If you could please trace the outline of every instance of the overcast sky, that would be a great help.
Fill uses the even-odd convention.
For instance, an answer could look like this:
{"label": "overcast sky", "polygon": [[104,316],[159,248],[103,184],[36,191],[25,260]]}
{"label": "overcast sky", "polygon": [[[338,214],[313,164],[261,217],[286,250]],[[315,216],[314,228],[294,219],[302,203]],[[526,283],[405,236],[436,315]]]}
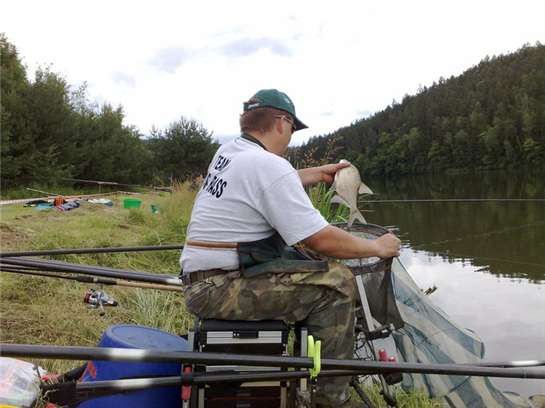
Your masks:
{"label": "overcast sky", "polygon": [[163,128],[182,115],[196,119],[221,139],[237,134],[242,103],[261,88],[277,88],[287,93],[294,101],[298,115],[310,128],[295,134],[292,144],[298,144],[314,135],[328,133],[385,108],[394,99],[400,102],[405,94],[414,94],[421,85],[430,85],[442,76],[458,75],[485,57],[517,51],[524,43],[545,42],[545,1],[416,0],[346,1],[163,1],[42,1],[3,1],[0,10],[0,29],[19,50],[21,58],[32,73],[38,65],[51,64],[54,71],[62,74],[69,83],[76,86],[87,81],[90,100],[124,106],[126,124],[135,126],[146,135],[153,125]]}

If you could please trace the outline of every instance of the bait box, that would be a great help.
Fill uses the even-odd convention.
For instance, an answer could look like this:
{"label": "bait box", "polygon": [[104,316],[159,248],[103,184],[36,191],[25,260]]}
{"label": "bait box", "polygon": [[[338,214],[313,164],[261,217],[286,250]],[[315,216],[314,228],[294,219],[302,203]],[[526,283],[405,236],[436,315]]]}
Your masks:
{"label": "bait box", "polygon": [[[133,325],[116,325],[108,328],[104,333],[99,343],[99,347],[139,349],[155,349],[159,351],[189,351],[187,339],[149,327]],[[121,379],[135,377],[148,377],[177,376],[181,374],[182,365],[178,363],[154,363],[99,361],[89,361],[81,379],[84,382]],[[180,407],[181,403],[180,396],[180,386],[152,388],[140,391],[97,398],[89,400],[79,405],[80,408],[92,408],[151,407],[155,406],[166,407]]]}

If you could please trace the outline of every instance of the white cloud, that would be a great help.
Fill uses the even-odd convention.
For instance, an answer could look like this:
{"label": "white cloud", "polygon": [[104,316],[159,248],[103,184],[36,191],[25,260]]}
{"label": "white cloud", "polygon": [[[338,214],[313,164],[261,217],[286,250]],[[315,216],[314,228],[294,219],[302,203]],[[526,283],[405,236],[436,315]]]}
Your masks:
{"label": "white cloud", "polygon": [[297,2],[279,1],[269,4],[240,1],[223,2],[219,1],[183,2],[166,1],[144,2],[115,1],[72,2],[68,1],[45,2],[34,0],[5,3],[0,16],[0,25],[32,71],[39,64],[51,63],[72,85],[88,81],[91,99],[123,105],[127,124],[135,125],[146,134],[153,124],[162,128],[182,114],[197,119],[218,136],[237,134],[242,102],[259,89],[273,87],[283,90],[295,101],[299,117],[311,128],[297,133],[292,141],[297,144],[313,135],[328,133],[357,119],[384,108],[395,99],[400,101],[405,93],[414,94],[420,85],[430,85],[439,78],[460,74],[485,56],[514,51],[525,43],[545,42],[544,5],[538,1],[479,1],[419,2],[386,1],[378,3],[351,1],[338,3],[301,1]]}

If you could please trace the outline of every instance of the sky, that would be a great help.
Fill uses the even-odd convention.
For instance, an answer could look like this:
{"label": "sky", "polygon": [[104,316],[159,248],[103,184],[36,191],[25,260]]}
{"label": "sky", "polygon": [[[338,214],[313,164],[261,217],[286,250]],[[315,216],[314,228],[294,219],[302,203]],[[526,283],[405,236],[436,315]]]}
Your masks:
{"label": "sky", "polygon": [[182,116],[199,121],[222,142],[239,134],[238,119],[244,102],[260,89],[275,88],[287,93],[295,103],[297,115],[310,128],[297,132],[292,139],[292,145],[298,145],[312,136],[326,134],[379,111],[443,77],[457,76],[486,57],[514,52],[526,43],[545,42],[545,1],[511,1],[447,0],[421,1],[386,0],[378,1],[277,1],[271,2],[243,1],[152,1],[2,0],[0,11],[0,29],[16,47],[30,75],[39,66],[49,66],[75,87],[86,82],[90,101],[123,106],[126,125],[136,126],[144,136],[154,127],[163,129]]}

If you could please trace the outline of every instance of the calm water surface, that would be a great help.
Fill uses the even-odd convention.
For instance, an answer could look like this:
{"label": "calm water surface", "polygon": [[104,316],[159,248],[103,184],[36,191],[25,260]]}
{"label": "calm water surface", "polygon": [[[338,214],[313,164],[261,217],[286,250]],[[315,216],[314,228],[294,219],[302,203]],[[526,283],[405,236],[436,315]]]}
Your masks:
{"label": "calm water surface", "polygon": [[[486,344],[486,360],[510,360],[545,359],[545,201],[496,202],[470,202],[360,203],[360,208],[366,208],[373,211],[365,214],[368,222],[384,225],[396,225],[404,245],[400,259],[421,288],[438,287],[430,298],[460,325],[476,332]],[[427,199],[474,198],[545,199],[545,174],[536,174],[495,172],[466,175],[421,176],[394,181],[364,180],[374,191],[376,199]],[[500,389],[514,391],[526,396],[545,392],[545,380],[492,379]]]}

